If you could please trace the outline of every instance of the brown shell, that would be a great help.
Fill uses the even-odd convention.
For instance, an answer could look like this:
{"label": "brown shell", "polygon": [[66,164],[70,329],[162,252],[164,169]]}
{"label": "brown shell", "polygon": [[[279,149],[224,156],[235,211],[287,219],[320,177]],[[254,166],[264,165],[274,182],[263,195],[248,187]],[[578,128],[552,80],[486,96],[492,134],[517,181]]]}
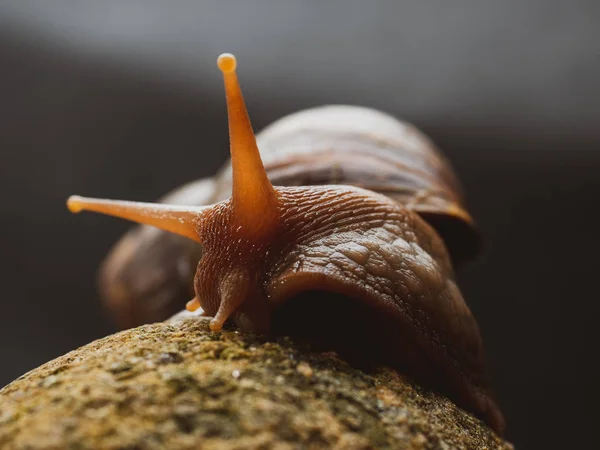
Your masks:
{"label": "brown shell", "polygon": [[[256,136],[265,168],[272,183],[277,186],[350,185],[380,193],[415,211],[436,229],[446,244],[455,264],[459,264],[476,256],[480,247],[480,238],[474,221],[466,210],[462,187],[450,164],[430,140],[415,127],[376,110],[348,105],[331,105],[301,111],[287,116],[270,125]],[[231,168],[228,162],[217,180],[220,187],[216,198],[221,201],[231,194]]]}

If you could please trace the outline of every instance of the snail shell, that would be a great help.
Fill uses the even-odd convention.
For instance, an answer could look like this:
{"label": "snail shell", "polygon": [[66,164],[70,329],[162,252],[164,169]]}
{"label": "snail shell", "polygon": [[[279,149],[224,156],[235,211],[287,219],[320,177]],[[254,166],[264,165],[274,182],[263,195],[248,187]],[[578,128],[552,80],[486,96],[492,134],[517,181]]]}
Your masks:
{"label": "snail shell", "polygon": [[[475,257],[480,247],[480,239],[474,221],[465,208],[462,187],[449,162],[428,138],[415,127],[374,109],[345,105],[331,105],[304,110],[281,118],[257,135],[257,141],[266,171],[272,183],[277,186],[344,185],[355,186],[383,194],[419,214],[439,232],[449,250],[455,264],[460,264]],[[218,189],[216,199],[221,200],[231,196],[231,166],[227,163],[217,178]]]}
{"label": "snail shell", "polygon": [[[461,261],[475,255],[478,239],[471,218],[464,208],[460,185],[449,165],[426,137],[412,127],[374,110],[348,106],[331,106],[304,111],[283,119],[268,127],[255,142],[235,72],[235,58],[223,54],[218,63],[224,75],[229,114],[232,166],[221,171],[213,181],[201,181],[170,196],[167,200],[188,206],[152,204],[71,197],[68,203],[72,211],[90,210],[125,218],[181,235],[167,238],[140,228],[130,234],[113,250],[101,272],[109,304],[131,322],[163,313],[173,304],[169,297],[180,293],[189,281],[189,261],[200,258],[194,278],[194,298],[187,305],[191,311],[201,306],[212,317],[211,328],[218,331],[229,318],[245,331],[295,334],[334,348],[350,358],[391,365],[446,393],[457,403],[478,415],[500,433],[504,423],[487,381],[480,331],[454,280],[452,260]],[[164,276],[149,289],[147,276],[153,269]],[[193,206],[207,202],[217,202],[209,206]],[[165,295],[158,302],[155,292]],[[263,163],[257,147],[263,148]]]}

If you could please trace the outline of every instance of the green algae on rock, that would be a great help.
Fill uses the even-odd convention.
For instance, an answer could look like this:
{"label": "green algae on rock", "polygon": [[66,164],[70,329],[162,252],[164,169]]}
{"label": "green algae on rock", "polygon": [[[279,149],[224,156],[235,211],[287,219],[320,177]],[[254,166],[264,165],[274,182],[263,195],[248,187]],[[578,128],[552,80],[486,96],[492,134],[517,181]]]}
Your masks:
{"label": "green algae on rock", "polygon": [[319,448],[354,449],[433,449],[466,448],[508,449],[512,448],[476,419],[443,397],[420,387],[393,371],[385,368],[369,374],[351,367],[332,353],[317,353],[288,339],[269,340],[265,337],[242,333],[230,328],[218,333],[210,332],[207,319],[188,319],[143,326],[100,339],[31,371],[0,390],[0,449],[270,449]]}

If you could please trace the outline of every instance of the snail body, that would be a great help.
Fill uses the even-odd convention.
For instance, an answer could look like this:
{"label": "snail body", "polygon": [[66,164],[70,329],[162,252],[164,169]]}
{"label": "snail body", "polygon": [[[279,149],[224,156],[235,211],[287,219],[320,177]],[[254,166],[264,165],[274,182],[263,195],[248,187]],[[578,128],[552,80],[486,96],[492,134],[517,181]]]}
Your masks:
{"label": "snail body", "polygon": [[[345,106],[332,106],[301,112],[274,123],[255,140],[237,79],[233,55],[223,54],[218,61],[225,83],[230,128],[231,168],[224,169],[212,180],[204,180],[170,195],[171,204],[152,204],[71,197],[67,203],[72,211],[90,210],[125,218],[180,235],[173,236],[141,229],[126,237],[112,252],[103,268],[104,286],[114,308],[125,310],[128,320],[135,321],[139,303],[128,300],[131,284],[138,284],[143,292],[144,267],[161,264],[161,257],[168,257],[166,276],[150,290],[164,298],[151,302],[155,314],[164,312],[189,281],[191,261],[199,259],[193,282],[194,298],[186,304],[189,311],[201,307],[211,319],[211,329],[218,331],[228,319],[233,321],[244,331],[266,333],[294,328],[303,335],[321,338],[351,352],[374,356],[378,362],[395,367],[442,390],[460,405],[478,415],[500,433],[504,422],[490,390],[485,373],[483,348],[478,327],[454,280],[452,260],[458,263],[475,255],[478,240],[473,221],[465,209],[458,179],[436,148],[417,130],[375,110]],[[139,252],[141,240],[149,244]],[[144,258],[154,251],[155,258]]]}

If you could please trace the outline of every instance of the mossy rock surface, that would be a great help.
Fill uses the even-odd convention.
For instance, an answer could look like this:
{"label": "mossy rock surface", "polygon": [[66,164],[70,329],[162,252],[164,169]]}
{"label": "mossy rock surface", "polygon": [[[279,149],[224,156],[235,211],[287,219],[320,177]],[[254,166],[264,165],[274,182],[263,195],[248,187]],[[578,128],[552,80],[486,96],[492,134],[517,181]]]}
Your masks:
{"label": "mossy rock surface", "polygon": [[0,449],[282,449],[308,448],[365,449],[449,449],[453,448],[512,449],[484,425],[443,397],[424,389],[387,368],[368,374],[351,367],[332,353],[316,353],[287,339],[271,340],[230,329],[217,333],[210,332],[207,320],[187,319],[181,321],[143,326],[103,338],[54,360],[26,374],[0,390]]}

